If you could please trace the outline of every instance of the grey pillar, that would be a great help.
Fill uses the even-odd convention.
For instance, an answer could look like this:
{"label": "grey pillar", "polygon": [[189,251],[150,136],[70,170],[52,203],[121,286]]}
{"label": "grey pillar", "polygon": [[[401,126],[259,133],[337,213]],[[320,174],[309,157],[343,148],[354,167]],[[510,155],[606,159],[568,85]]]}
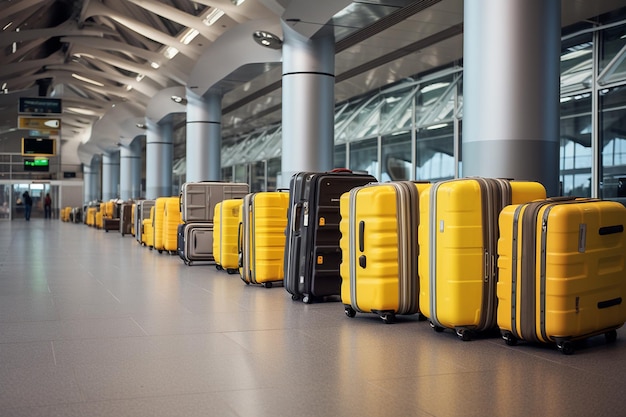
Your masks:
{"label": "grey pillar", "polygon": [[135,138],[130,145],[120,147],[120,199],[125,200],[137,199],[140,197],[141,177],[141,144],[139,138]]}
{"label": "grey pillar", "polygon": [[118,197],[118,191],[120,176],[120,156],[118,151],[108,153],[104,153],[102,156],[102,198],[104,202]]}
{"label": "grey pillar", "polygon": [[88,202],[98,200],[100,199],[100,191],[99,187],[100,179],[100,160],[99,156],[94,156],[91,161],[90,165],[83,165],[84,197],[84,202]]}
{"label": "grey pillar", "polygon": [[560,4],[560,0],[472,0],[464,2],[464,53],[462,171],[463,176],[476,176],[499,177],[539,181],[546,187],[549,196],[558,195],[559,162]]}
{"label": "grey pillar", "polygon": [[216,94],[210,94],[204,97],[200,97],[187,89],[186,155],[186,181],[189,182],[221,179],[221,96]]}
{"label": "grey pillar", "polygon": [[93,200],[93,193],[92,188],[93,186],[92,177],[94,174],[90,165],[83,165],[83,202],[87,203],[88,202]]}
{"label": "grey pillar", "polygon": [[159,197],[172,195],[173,142],[173,126],[171,122],[167,121],[156,123],[147,119],[146,164],[146,199],[155,199]]}
{"label": "grey pillar", "polygon": [[334,137],[334,86],[335,82],[334,69],[334,35],[330,33],[310,39],[305,38],[283,22],[282,26],[284,36],[282,78],[282,161],[280,178],[278,188],[288,188],[291,175],[299,171],[325,171],[333,168]]}

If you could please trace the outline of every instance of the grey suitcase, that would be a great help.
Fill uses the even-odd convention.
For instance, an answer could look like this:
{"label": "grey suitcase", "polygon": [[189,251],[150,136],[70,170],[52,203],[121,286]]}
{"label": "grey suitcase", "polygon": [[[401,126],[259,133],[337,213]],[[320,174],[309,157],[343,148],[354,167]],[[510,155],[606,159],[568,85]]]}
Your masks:
{"label": "grey suitcase", "polygon": [[188,182],[183,184],[181,188],[180,199],[182,218],[185,223],[194,222],[213,222],[215,205],[220,202],[227,199],[236,199],[245,197],[249,192],[249,185],[245,183],[211,182]]}
{"label": "grey suitcase", "polygon": [[186,223],[178,225],[177,248],[178,254],[185,264],[189,266],[196,262],[214,262],[213,245],[213,223],[205,222],[198,222],[194,223]]}

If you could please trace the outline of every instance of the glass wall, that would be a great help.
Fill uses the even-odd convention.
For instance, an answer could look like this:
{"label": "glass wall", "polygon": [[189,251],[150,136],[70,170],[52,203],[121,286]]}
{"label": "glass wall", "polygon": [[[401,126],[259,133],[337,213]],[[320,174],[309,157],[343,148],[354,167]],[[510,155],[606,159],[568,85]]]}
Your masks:
{"label": "glass wall", "polygon": [[[337,104],[335,111],[335,137],[334,166],[369,172],[381,181],[398,180],[424,180],[435,181],[462,176],[462,150],[461,143],[463,102],[462,89],[462,67],[452,66],[427,76],[410,78],[368,94]],[[599,26],[583,23],[562,38],[561,66],[560,177],[562,195],[619,199],[626,199],[626,116],[626,26],[626,22],[607,22]],[[236,179],[248,178],[240,170],[252,171],[251,185],[260,189],[270,189],[280,168],[281,126],[273,126],[238,139],[223,151],[223,167],[234,166]],[[267,173],[265,183],[261,177],[264,165]]]}

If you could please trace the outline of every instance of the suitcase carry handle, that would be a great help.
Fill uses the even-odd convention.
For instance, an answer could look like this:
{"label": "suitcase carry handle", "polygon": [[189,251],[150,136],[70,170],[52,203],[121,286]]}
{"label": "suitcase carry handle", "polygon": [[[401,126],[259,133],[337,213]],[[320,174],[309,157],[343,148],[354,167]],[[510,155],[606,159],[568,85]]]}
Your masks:
{"label": "suitcase carry handle", "polygon": [[615,225],[611,226],[601,227],[599,230],[599,235],[603,236],[606,235],[618,233],[622,233],[624,230],[624,226],[622,225]]}
{"label": "suitcase carry handle", "polygon": [[351,170],[347,168],[336,168],[329,171],[332,173],[352,173],[352,170]]}
{"label": "suitcase carry handle", "polygon": [[[364,242],[365,222],[360,220],[359,225],[359,235],[358,239],[359,249],[360,252],[364,252]],[[358,259],[359,266],[365,270],[366,266],[367,261],[366,257],[363,253]]]}

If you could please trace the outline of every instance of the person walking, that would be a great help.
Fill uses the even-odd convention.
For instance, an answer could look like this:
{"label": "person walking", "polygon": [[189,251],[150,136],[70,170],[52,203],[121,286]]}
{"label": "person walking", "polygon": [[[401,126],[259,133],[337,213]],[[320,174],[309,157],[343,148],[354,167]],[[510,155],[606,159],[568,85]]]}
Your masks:
{"label": "person walking", "polygon": [[32,205],[32,199],[29,194],[28,191],[25,191],[22,196],[23,198],[25,220],[28,221],[30,220]]}
{"label": "person walking", "polygon": [[49,193],[47,193],[44,200],[44,218],[51,218],[51,198]]}

